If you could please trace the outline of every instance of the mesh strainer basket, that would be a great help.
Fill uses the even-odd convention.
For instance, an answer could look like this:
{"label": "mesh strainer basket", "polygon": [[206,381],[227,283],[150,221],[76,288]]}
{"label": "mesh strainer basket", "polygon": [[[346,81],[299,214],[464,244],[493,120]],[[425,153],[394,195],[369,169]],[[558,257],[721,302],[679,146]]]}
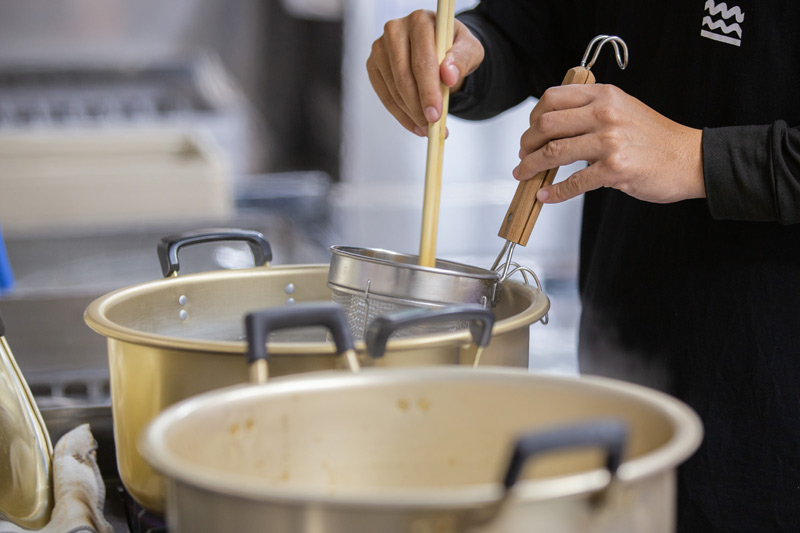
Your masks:
{"label": "mesh strainer basket", "polygon": [[[451,305],[470,304],[479,304],[485,307],[494,307],[499,296],[500,284],[499,275],[492,271],[458,263],[436,259],[436,267],[423,267],[418,264],[418,256],[377,249],[340,246],[333,246],[327,285],[332,291],[334,301],[342,305],[345,310],[351,331],[356,339],[363,339],[367,327],[376,317],[390,312],[414,308],[439,308]],[[468,321],[455,321],[449,323],[425,325],[398,332],[397,336],[420,335],[453,331],[468,327]]]}

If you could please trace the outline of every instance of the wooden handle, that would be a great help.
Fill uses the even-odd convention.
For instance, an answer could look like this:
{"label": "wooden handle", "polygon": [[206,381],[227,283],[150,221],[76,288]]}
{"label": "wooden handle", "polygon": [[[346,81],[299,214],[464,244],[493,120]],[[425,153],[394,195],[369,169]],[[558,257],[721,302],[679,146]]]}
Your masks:
{"label": "wooden handle", "polygon": [[[440,83],[443,102],[442,112],[440,118],[437,122],[429,124],[428,133],[428,142],[422,224],[419,259],[418,263],[422,266],[434,267],[436,254],[436,240],[438,229],[438,219],[441,190],[441,176],[442,172],[444,144],[446,135],[446,119],[449,109],[449,87]],[[438,0],[436,20],[436,44],[438,61],[440,65],[448,50],[452,47],[454,28],[454,15],[455,7],[454,0]]]}
{"label": "wooden handle", "polygon": [[[528,240],[543,205],[536,197],[537,192],[544,186],[548,186],[552,184],[559,168],[554,168],[539,173],[530,179],[520,182],[499,231],[498,235],[509,241],[525,246]],[[583,67],[574,67],[568,71],[561,85],[576,84],[593,84],[595,79],[591,71]]]}

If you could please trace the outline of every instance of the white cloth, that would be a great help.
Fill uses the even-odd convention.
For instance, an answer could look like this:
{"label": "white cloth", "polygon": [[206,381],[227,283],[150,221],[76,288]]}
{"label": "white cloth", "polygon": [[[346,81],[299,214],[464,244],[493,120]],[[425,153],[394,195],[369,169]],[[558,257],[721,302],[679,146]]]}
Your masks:
{"label": "white cloth", "polygon": [[[54,497],[55,502],[50,521],[47,525],[38,531],[42,533],[113,533],[113,528],[104,517],[105,487],[97,463],[96,456],[97,444],[92,435],[88,424],[84,424],[61,436],[54,450],[53,463]],[[32,530],[20,528],[8,522],[0,521],[0,533],[26,533]]]}

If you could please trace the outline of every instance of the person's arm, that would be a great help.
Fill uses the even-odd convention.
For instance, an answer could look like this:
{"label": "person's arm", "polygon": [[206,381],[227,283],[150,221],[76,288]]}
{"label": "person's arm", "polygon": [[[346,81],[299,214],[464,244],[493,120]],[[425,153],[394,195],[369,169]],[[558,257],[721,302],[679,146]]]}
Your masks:
{"label": "person's arm", "polygon": [[474,10],[459,14],[458,18],[481,43],[484,49],[484,60],[474,72],[465,78],[459,90],[450,94],[450,113],[460,118],[471,120],[481,120],[493,117],[521,102],[532,94],[529,79],[521,73],[529,71],[523,57],[504,33],[487,18]]}
{"label": "person's arm", "polygon": [[562,181],[539,189],[537,197],[542,203],[558,203],[602,187],[613,188],[637,199],[653,203],[669,203],[705,197],[702,158],[702,131],[676,123],[613,85],[592,84],[555,86],[546,91],[531,113],[530,126],[521,136],[520,164],[511,172],[517,180],[531,179],[540,172],[580,161],[588,162],[589,166],[578,171]]}
{"label": "person's arm", "polygon": [[778,121],[773,124],[760,126],[739,126],[703,129],[703,167],[708,206],[713,217],[722,220],[774,221],[784,224],[800,223],[800,128],[791,128],[783,121]]}

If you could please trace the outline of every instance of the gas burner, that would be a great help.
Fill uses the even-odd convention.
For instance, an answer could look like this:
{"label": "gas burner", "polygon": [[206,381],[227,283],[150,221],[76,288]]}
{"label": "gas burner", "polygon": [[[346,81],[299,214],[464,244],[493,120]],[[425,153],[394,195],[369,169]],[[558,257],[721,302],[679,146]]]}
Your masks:
{"label": "gas burner", "polygon": [[131,533],[167,533],[167,529],[163,518],[153,514],[141,507],[128,493],[123,487],[118,487],[117,491],[123,503],[129,529]]}

